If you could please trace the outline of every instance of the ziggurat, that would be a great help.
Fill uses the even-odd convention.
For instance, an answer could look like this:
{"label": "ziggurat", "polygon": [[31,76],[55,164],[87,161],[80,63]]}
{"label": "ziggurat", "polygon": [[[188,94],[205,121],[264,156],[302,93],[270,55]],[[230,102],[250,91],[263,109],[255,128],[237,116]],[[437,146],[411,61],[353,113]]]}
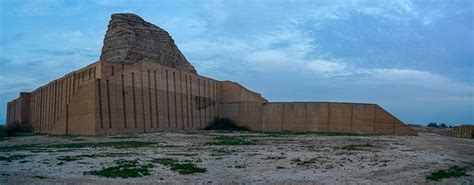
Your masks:
{"label": "ziggurat", "polygon": [[103,135],[123,133],[132,133],[155,132],[163,130],[191,130],[202,129],[210,124],[215,118],[229,118],[237,124],[255,131],[294,131],[372,134],[416,135],[416,133],[391,114],[376,104],[319,102],[269,102],[259,94],[251,91],[237,83],[229,81],[220,81],[198,75],[195,69],[178,49],[173,40],[166,31],[133,14],[121,14],[112,15],[105,37],[100,60],[42,86],[31,92],[22,92],[19,97],[9,102],[7,106],[7,124],[17,123],[30,125],[36,133],[87,135]]}

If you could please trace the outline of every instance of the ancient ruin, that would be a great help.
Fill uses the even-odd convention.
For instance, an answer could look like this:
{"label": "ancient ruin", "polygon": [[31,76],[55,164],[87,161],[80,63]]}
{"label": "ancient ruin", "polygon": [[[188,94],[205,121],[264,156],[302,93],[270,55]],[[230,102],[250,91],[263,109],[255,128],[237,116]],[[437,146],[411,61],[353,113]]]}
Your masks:
{"label": "ancient ruin", "polygon": [[452,130],[452,134],[450,134],[454,137],[465,138],[474,138],[474,126],[472,125],[463,125],[455,127]]}
{"label": "ancient ruin", "polygon": [[193,66],[189,63],[177,47],[169,34],[165,30],[145,21],[141,18],[133,14],[113,14],[108,26],[108,29],[105,35],[104,42],[101,55],[99,60],[108,62],[121,63],[152,62],[157,63],[195,74],[197,73]]}
{"label": "ancient ruin", "polygon": [[195,69],[178,49],[173,40],[165,30],[145,21],[135,14],[112,14],[105,37],[100,60],[40,87],[31,92],[24,92],[16,99],[8,103],[7,116],[7,124],[17,122],[33,126],[34,132],[56,134],[97,135],[124,133],[154,132],[164,130],[185,130],[202,129],[218,117],[229,118],[239,125],[247,127],[255,131],[298,131],[379,134],[417,135],[416,133],[377,104],[318,102],[269,102],[259,94],[251,91],[237,83],[229,81],[219,81],[198,75]]}

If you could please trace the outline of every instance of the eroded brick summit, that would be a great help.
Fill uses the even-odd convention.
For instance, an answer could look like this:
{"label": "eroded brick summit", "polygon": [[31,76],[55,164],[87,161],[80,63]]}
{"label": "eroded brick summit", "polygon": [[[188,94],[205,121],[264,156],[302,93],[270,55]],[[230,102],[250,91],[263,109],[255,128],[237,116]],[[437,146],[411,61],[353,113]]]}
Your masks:
{"label": "eroded brick summit", "polygon": [[175,44],[174,40],[172,38],[164,29],[145,21],[140,17],[134,14],[128,13],[119,13],[115,14],[112,14],[105,37],[100,60],[103,61],[118,63],[135,63],[140,61],[157,63],[171,67],[188,72],[196,73],[195,69],[187,60]]}
{"label": "eroded brick summit", "polygon": [[219,81],[198,75],[195,69],[186,59],[167,32],[159,27],[145,21],[137,15],[126,13],[112,14],[105,37],[100,60],[27,93],[21,93],[18,98],[9,102],[7,112],[7,124],[18,122],[32,126],[35,132],[57,134],[101,135],[106,134],[154,132],[164,130],[192,130],[204,128],[216,118],[221,117],[229,118],[238,124],[256,131],[303,131],[372,134],[389,134],[416,135],[416,133],[391,114],[376,104],[320,102],[269,102],[259,94],[251,91],[237,83],[228,81]]}

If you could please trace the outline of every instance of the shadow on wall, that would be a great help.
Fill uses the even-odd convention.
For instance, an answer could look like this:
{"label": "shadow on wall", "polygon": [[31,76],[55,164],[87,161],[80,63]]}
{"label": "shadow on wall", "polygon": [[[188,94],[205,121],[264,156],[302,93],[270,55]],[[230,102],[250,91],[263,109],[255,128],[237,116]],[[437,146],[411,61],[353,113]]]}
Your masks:
{"label": "shadow on wall", "polygon": [[227,118],[221,118],[217,117],[219,118],[214,119],[208,126],[203,129],[206,130],[215,130],[232,131],[250,131],[248,128],[236,125],[231,119]]}

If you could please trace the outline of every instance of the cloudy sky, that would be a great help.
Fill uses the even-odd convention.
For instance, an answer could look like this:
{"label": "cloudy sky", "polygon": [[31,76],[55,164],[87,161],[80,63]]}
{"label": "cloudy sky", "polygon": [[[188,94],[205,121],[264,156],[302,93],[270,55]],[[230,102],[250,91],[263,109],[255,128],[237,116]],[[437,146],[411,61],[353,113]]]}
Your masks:
{"label": "cloudy sky", "polygon": [[324,101],[377,103],[406,123],[444,122],[449,124],[474,123],[474,1],[468,0],[392,0],[388,1],[314,0],[283,1],[275,0],[233,1],[137,1],[103,0],[77,1],[39,0],[19,1],[1,0],[0,8],[0,123],[5,122],[6,102],[17,97],[20,91],[29,91],[69,72],[78,69],[98,60],[106,27],[112,13],[119,12],[132,12],[165,29],[171,34],[186,57],[197,69],[200,74],[220,80],[236,81],[261,94],[270,101]]}

